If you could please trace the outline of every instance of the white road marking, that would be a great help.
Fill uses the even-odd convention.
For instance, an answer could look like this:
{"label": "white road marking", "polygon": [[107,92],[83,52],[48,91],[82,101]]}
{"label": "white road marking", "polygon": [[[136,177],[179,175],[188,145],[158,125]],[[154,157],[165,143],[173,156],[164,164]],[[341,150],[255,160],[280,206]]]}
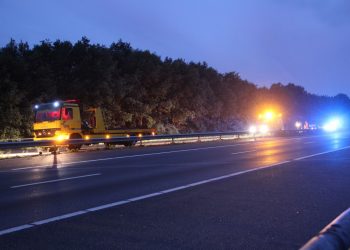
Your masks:
{"label": "white road marking", "polygon": [[[277,163],[266,166],[250,169],[221,176],[204,180],[186,185],[181,186],[156,192],[149,194],[139,196],[125,200],[118,201],[82,210],[71,213],[49,218],[44,220],[33,222],[32,223],[6,229],[0,231],[0,235],[8,234],[14,232],[19,231],[39,225],[47,223],[77,216],[91,212],[93,212],[108,208],[115,207],[132,202],[133,202],[165,194],[170,193],[189,188],[221,180],[248,173],[262,170],[273,167],[283,165],[292,161],[285,161]],[[299,160],[308,158],[319,155],[325,154],[342,150],[350,148],[350,146],[345,147],[329,151],[319,153],[298,158],[293,160]]]}
{"label": "white road marking", "polygon": [[105,158],[89,160],[72,162],[66,163],[62,163],[62,165],[66,165],[82,163],[95,162],[100,161],[104,161],[118,159],[132,158],[149,156],[158,155],[168,154],[184,152],[198,151],[203,150],[219,148],[233,147],[238,146],[243,144],[235,144],[233,145],[227,145],[215,146],[199,148],[186,149],[180,150],[165,151],[161,152],[150,153],[131,155],[121,156]]}
{"label": "white road marking", "polygon": [[255,152],[258,150],[250,150],[252,151],[248,151],[236,152],[232,153],[232,155],[242,154],[251,152]]}
{"label": "white road marking", "polygon": [[37,221],[30,224],[35,226],[45,224],[52,222],[65,219],[68,218],[77,216],[83,214],[87,213],[87,211],[79,211],[75,212],[58,216],[43,220]]}
{"label": "white road marking", "polygon": [[185,188],[187,187],[183,186],[180,186],[178,187],[177,187],[161,191],[158,193],[166,194],[164,193],[169,193],[184,189]]}
{"label": "white road marking", "polygon": [[20,185],[12,186],[9,188],[15,189],[13,188],[18,188],[30,186],[38,185],[42,184],[58,182],[70,180],[84,178],[95,176],[101,175],[101,173],[97,173],[93,174],[86,175],[71,177],[58,179],[46,181],[32,183]]}
{"label": "white road marking", "polygon": [[[117,159],[121,159],[138,157],[142,157],[156,155],[168,154],[184,152],[196,151],[203,150],[218,148],[234,147],[236,146],[247,145],[253,143],[263,143],[267,140],[263,140],[259,141],[254,141],[243,143],[234,144],[226,145],[215,146],[199,148],[186,149],[182,150],[176,150],[151,153],[142,154],[130,155],[113,157],[96,159],[90,160],[61,163],[60,162],[61,167],[63,165],[70,165],[82,163],[85,163],[101,161],[105,161]],[[12,169],[9,171],[16,171],[32,169],[36,169],[48,167],[52,168],[52,164],[48,165],[45,165],[28,167],[24,167]],[[283,142],[286,141],[294,140],[298,140],[316,137],[322,137],[326,135],[314,135],[316,136],[311,136],[300,138],[300,137],[284,139],[278,140]]]}
{"label": "white road marking", "polygon": [[134,198],[128,199],[128,201],[135,201],[144,199],[160,195],[162,194],[159,192],[155,192],[157,193],[146,194],[148,195],[139,196]]}
{"label": "white road marking", "polygon": [[[14,232],[19,231],[39,225],[77,216],[91,212],[97,211],[108,208],[115,207],[132,202],[141,200],[165,194],[170,193],[189,188],[225,179],[244,174],[248,173],[262,170],[273,167],[283,165],[292,161],[285,161],[277,163],[266,166],[259,167],[243,171],[232,173],[230,174],[204,180],[186,185],[164,190],[157,192],[123,200],[94,207],[83,210],[78,211],[71,213],[49,218],[44,220],[34,222],[2,230],[0,230],[0,235],[8,234]],[[337,149],[319,153],[298,158],[294,159],[294,161],[308,158],[319,155],[326,154],[350,148],[350,146]]]}
{"label": "white road marking", "polygon": [[[244,144],[233,144],[229,145],[213,146],[209,147],[197,148],[178,150],[166,151],[161,152],[149,153],[132,155],[120,156],[104,158],[88,160],[69,162],[64,163],[64,162],[60,163],[60,165],[69,165],[76,164],[93,162],[104,161],[119,159],[132,158],[150,156],[157,155],[170,154],[175,153],[186,152],[204,150],[218,148],[234,147],[242,145],[246,145]],[[52,163],[51,165],[45,165],[39,166],[27,167],[11,169],[11,171],[15,171],[31,169],[35,169],[47,167],[52,167]]]}
{"label": "white road marking", "polygon": [[108,208],[117,206],[130,202],[126,200],[122,200],[124,201],[119,201],[103,205],[87,209],[86,210],[86,211],[91,212],[92,212]]}
{"label": "white road marking", "polygon": [[24,224],[26,225],[23,225],[15,227],[10,228],[3,230],[0,231],[0,236],[6,234],[12,233],[14,232],[23,230],[29,228],[33,227],[33,225],[28,224]]}
{"label": "white road marking", "polygon": [[339,151],[350,148],[350,146],[345,146],[347,147],[344,147],[337,149],[327,151],[319,153],[314,154],[301,157],[293,159],[295,160],[293,161],[297,161],[309,158],[316,156],[330,153],[334,152]]}
{"label": "white road marking", "polygon": [[11,171],[16,171],[29,169],[33,169],[43,167],[47,167],[45,166],[35,166],[33,167],[25,167],[19,168],[11,169]]}
{"label": "white road marking", "polygon": [[6,234],[22,230],[40,225],[45,224],[56,221],[58,221],[77,216],[91,212],[93,212],[108,208],[120,206],[121,205],[162,195],[197,186],[229,178],[251,172],[258,171],[272,167],[284,164],[291,161],[284,161],[278,163],[266,166],[260,167],[238,172],[233,173],[221,176],[200,181],[186,185],[181,186],[160,191],[119,201],[98,206],[58,216],[53,217],[23,225],[11,228],[5,229],[0,231],[0,236]]}

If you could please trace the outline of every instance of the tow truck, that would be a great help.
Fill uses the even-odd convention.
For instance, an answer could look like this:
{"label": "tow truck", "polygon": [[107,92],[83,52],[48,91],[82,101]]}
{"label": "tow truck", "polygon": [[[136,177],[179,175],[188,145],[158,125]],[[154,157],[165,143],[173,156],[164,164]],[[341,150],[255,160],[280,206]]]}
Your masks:
{"label": "tow truck", "polygon": [[[153,128],[137,129],[106,129],[101,108],[90,108],[86,110],[81,110],[78,100],[68,100],[64,101],[56,101],[49,103],[36,104],[34,107],[34,120],[33,129],[34,141],[43,140],[56,140],[60,146],[65,145],[71,150],[77,150],[81,148],[82,144],[69,144],[69,140],[74,139],[83,139],[87,140],[97,138],[104,138],[108,139],[114,137],[124,137],[150,135],[155,135],[157,131]],[[127,141],[118,143],[127,146],[133,146],[137,141]],[[53,152],[55,149],[50,148]],[[108,146],[110,144],[104,143]]]}
{"label": "tow truck", "polygon": [[252,134],[259,134],[263,135],[271,133],[275,133],[284,130],[284,127],[281,113],[277,113],[274,111],[270,109],[269,109],[259,114],[255,123],[255,124],[251,125],[248,130]]}

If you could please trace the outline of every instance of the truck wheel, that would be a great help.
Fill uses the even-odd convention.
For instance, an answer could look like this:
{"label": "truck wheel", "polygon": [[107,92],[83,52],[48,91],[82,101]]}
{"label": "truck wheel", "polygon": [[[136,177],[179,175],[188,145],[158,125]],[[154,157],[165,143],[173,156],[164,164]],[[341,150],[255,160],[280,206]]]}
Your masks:
{"label": "truck wheel", "polygon": [[137,142],[138,141],[127,141],[129,142],[125,142],[122,144],[126,147],[130,147],[134,146]]}
{"label": "truck wheel", "polygon": [[[74,151],[78,151],[82,146],[82,144],[69,144],[68,147],[69,150]],[[82,139],[81,135],[79,134],[72,134],[70,137],[70,139]]]}
{"label": "truck wheel", "polygon": [[105,149],[112,149],[112,146],[115,144],[109,143],[104,143],[105,147]]}

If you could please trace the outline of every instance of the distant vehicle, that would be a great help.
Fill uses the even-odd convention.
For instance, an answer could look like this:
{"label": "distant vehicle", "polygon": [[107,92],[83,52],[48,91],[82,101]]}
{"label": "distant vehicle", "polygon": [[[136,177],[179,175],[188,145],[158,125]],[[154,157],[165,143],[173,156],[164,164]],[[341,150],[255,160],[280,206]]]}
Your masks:
{"label": "distant vehicle", "polygon": [[262,134],[262,135],[271,133],[272,132],[280,131],[284,129],[282,118],[282,114],[281,113],[277,113],[271,110],[268,110],[258,115],[257,121],[253,124],[248,129],[251,134]]}
{"label": "distant vehicle", "polygon": [[[102,113],[101,108],[90,108],[86,110],[81,110],[77,101],[73,100],[66,101],[57,101],[50,103],[38,104],[34,106],[35,116],[33,128],[34,140],[57,140],[61,146],[66,140],[73,139],[85,139],[87,140],[97,138],[126,137],[148,135],[155,135],[156,131],[155,129],[106,129]],[[82,145],[80,144],[68,144],[68,149],[80,149]],[[135,144],[137,140],[120,143],[126,146],[131,146]]]}

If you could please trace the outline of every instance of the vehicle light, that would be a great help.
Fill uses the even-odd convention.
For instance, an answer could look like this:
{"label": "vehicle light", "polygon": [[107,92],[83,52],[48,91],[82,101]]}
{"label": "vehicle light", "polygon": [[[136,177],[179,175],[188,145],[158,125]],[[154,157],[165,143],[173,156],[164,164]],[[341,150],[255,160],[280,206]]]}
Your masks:
{"label": "vehicle light", "polygon": [[326,123],[323,127],[324,130],[328,132],[333,132],[340,129],[341,127],[341,123],[340,119],[336,118],[334,119],[333,119]]}
{"label": "vehicle light", "polygon": [[90,138],[90,136],[86,135],[85,138],[85,140],[89,140]]}
{"label": "vehicle light", "polygon": [[251,125],[248,130],[250,132],[248,133],[255,134],[257,131],[257,127],[253,125]]}
{"label": "vehicle light", "polygon": [[139,132],[138,137],[142,137],[142,134],[140,133]]}
{"label": "vehicle light", "polygon": [[34,108],[37,109],[39,108],[39,105],[35,105]]}
{"label": "vehicle light", "polygon": [[110,135],[107,134],[105,137],[106,139],[110,139]]}
{"label": "vehicle light", "polygon": [[153,135],[151,136],[155,136],[155,132],[153,130],[151,134]]}
{"label": "vehicle light", "polygon": [[295,123],[295,127],[298,129],[300,129],[302,124],[300,124],[302,123],[298,121],[296,122]]}
{"label": "vehicle light", "polygon": [[54,107],[58,107],[59,106],[59,102],[57,101],[56,100],[53,104]]}
{"label": "vehicle light", "polygon": [[39,131],[38,136],[41,136],[43,134],[40,132]]}
{"label": "vehicle light", "polygon": [[48,135],[51,135],[51,132],[49,130]]}
{"label": "vehicle light", "polygon": [[129,138],[131,136],[128,134],[125,136]]}
{"label": "vehicle light", "polygon": [[268,120],[272,120],[274,116],[274,113],[270,111],[267,111],[264,115],[265,119]]}
{"label": "vehicle light", "polygon": [[70,138],[69,137],[68,135],[60,134],[62,135],[59,135],[54,139],[58,141],[62,141]]}
{"label": "vehicle light", "polygon": [[259,131],[260,133],[265,134],[269,132],[269,129],[267,125],[265,124],[261,125],[260,124]]}

